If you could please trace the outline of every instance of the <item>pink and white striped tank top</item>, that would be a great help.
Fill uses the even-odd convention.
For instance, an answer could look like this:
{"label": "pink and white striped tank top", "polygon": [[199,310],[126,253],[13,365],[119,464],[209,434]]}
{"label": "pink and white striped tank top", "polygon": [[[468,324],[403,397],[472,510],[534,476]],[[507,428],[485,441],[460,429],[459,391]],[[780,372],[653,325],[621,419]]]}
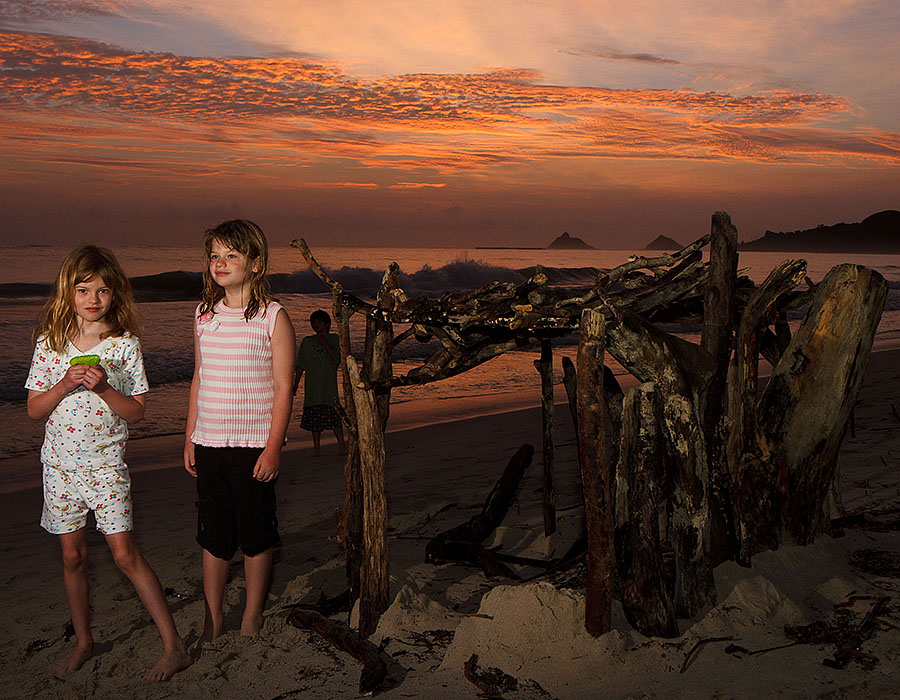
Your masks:
{"label": "pink and white striped tank top", "polygon": [[245,320],[242,309],[231,309],[221,302],[215,306],[215,313],[195,314],[195,331],[198,336],[200,363],[197,421],[190,439],[196,444],[212,447],[265,447],[269,435],[274,394],[271,345],[270,341],[277,315],[282,306],[272,301],[251,320]]}

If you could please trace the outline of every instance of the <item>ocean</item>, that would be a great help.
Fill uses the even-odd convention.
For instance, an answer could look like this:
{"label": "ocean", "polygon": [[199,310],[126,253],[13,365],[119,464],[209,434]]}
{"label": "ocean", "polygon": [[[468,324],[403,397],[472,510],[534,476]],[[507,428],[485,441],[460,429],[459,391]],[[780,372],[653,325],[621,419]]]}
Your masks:
{"label": "ocean", "polygon": [[[622,264],[634,251],[651,257],[656,251],[588,250],[331,247],[313,247],[314,255],[348,290],[370,299],[388,264],[395,260],[402,270],[401,286],[410,296],[476,288],[494,280],[522,282],[536,264],[544,266],[555,285],[590,285],[598,270]],[[197,301],[184,297],[184,288],[194,282],[204,263],[201,248],[132,246],[116,248],[115,252],[129,277],[135,279],[144,329],[142,342],[151,389],[145,419],[131,429],[131,440],[183,432],[189,383],[193,369],[191,318]],[[26,417],[24,384],[33,348],[31,334],[49,285],[69,248],[29,246],[0,248],[7,264],[5,281],[0,286],[3,312],[0,316],[0,341],[5,349],[0,359],[0,419],[5,428],[0,437],[0,470],[4,460],[34,454],[36,467],[44,426]],[[476,402],[484,413],[539,402],[540,381],[533,365],[536,348],[526,348],[500,357],[460,376],[430,385],[394,390],[391,401],[408,416],[422,415],[420,422],[449,417]],[[805,258],[810,278],[818,282],[836,264],[851,262],[868,266],[885,276],[890,286],[885,312],[875,338],[878,347],[900,346],[900,255],[803,254],[742,252],[738,266],[758,283],[780,262],[789,258]],[[310,333],[307,317],[316,308],[331,310],[331,297],[321,282],[309,271],[298,250],[280,246],[270,251],[270,270],[278,296],[292,319],[298,338]],[[397,347],[395,374],[405,373],[437,348],[409,339]],[[560,384],[562,374],[558,355],[575,356],[576,336],[553,341],[558,350],[554,368]],[[351,327],[354,355],[362,355],[363,321],[356,319]],[[697,340],[697,329],[678,331],[690,340]],[[296,401],[295,414],[299,415],[302,400]],[[557,402],[565,399],[558,388]],[[433,409],[443,404],[444,412]]]}

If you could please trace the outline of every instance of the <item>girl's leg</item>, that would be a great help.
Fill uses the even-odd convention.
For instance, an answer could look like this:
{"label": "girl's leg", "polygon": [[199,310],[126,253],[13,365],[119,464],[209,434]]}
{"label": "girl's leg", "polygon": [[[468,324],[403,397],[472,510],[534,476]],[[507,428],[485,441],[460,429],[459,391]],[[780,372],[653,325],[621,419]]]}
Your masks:
{"label": "girl's leg", "polygon": [[211,641],[222,633],[224,625],[224,601],[225,589],[230,565],[230,561],[216,557],[203,548],[202,553],[202,562],[203,584],[205,603],[205,621],[201,641]]}
{"label": "girl's leg", "polygon": [[334,428],[334,434],[336,438],[338,446],[339,453],[342,454],[346,453],[346,449],[343,432],[342,425],[339,421]]}
{"label": "girl's leg", "polygon": [[63,677],[79,669],[92,654],[93,640],[90,625],[89,589],[87,572],[88,552],[86,532],[83,527],[77,531],[59,535],[63,566],[63,579],[72,622],[76,638],[76,647],[71,654],[61,660],[54,670],[55,675]]}
{"label": "girl's leg", "polygon": [[192,660],[186,651],[177,630],[163,590],[158,578],[137,547],[132,532],[126,531],[105,536],[118,567],[131,581],[160,633],[164,647],[163,655],[154,667],[145,675],[146,680],[166,680],[179,671],[191,664]]}
{"label": "girl's leg", "polygon": [[321,431],[312,431],[313,444],[314,448],[313,453],[314,456],[319,456],[321,453],[320,443],[321,437]]}
{"label": "girl's leg", "polygon": [[272,563],[273,550],[269,549],[257,555],[251,556],[244,555],[244,565],[246,584],[246,601],[241,630],[241,634],[245,636],[255,636],[262,627],[263,621],[262,615],[265,603]]}

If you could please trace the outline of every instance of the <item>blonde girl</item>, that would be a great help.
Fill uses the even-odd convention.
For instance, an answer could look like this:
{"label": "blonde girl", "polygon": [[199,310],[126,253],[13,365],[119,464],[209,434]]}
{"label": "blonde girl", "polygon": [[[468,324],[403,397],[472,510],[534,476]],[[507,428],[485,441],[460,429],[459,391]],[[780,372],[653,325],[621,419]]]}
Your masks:
{"label": "blonde girl", "polygon": [[63,579],[76,638],[76,648],[59,662],[53,673],[62,678],[80,668],[93,652],[87,567],[88,557],[86,529],[87,512],[93,511],[97,528],[105,537],[118,567],[131,581],[162,637],[165,652],[144,678],[164,681],[191,663],[177,630],[158,578],[136,546],[132,530],[131,481],[123,456],[129,425],[143,419],[148,384],[144,372],[136,310],[129,283],[111,251],[87,244],[68,255],[59,270],[53,291],[35,331],[36,344],[26,385],[28,416],[46,422],[42,452],[44,501],[41,526],[59,538],[63,563]]}
{"label": "blonde girl", "polygon": [[198,507],[198,542],[202,549],[202,565],[206,615],[201,641],[209,641],[222,634],[224,623],[224,592],[231,560],[238,549],[242,550],[246,585],[246,601],[241,624],[241,635],[254,636],[261,630],[273,549],[278,543],[275,484],[280,468],[280,455],[291,411],[295,333],[285,310],[267,291],[268,246],[263,232],[251,221],[232,219],[206,231],[204,241],[207,264],[203,274],[202,300],[196,310],[194,330],[195,368],[190,394],[184,455],[185,469],[197,479]]}

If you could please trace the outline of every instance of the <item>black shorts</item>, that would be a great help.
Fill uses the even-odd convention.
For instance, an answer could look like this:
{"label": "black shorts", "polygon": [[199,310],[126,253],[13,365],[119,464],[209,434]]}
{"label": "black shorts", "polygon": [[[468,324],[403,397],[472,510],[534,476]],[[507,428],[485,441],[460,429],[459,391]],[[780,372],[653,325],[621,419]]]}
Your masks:
{"label": "black shorts", "polygon": [[275,483],[278,479],[268,482],[261,482],[251,477],[262,448],[234,447],[210,447],[195,445],[195,467],[197,475],[198,513],[197,543],[216,558],[231,560],[239,547],[247,557],[261,554],[279,543],[277,527]]}

